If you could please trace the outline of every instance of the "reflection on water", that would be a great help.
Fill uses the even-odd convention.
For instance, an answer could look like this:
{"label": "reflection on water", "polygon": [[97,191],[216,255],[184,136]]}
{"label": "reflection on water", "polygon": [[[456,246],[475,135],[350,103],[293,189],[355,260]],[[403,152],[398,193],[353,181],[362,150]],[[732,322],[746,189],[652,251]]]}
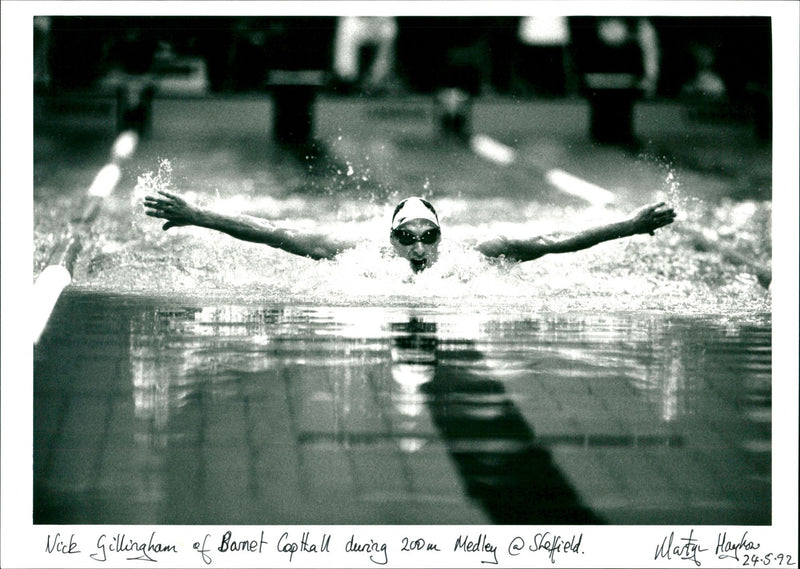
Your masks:
{"label": "reflection on water", "polygon": [[536,443],[533,431],[511,401],[501,381],[493,379],[490,371],[481,365],[482,355],[468,339],[440,344],[436,335],[436,324],[412,318],[406,322],[392,324],[395,348],[392,353],[392,368],[395,381],[400,380],[401,405],[407,401],[409,390],[425,394],[432,417],[463,479],[467,494],[482,505],[492,520],[498,523],[521,524],[540,524],[545,523],[578,524],[598,523],[599,519],[584,507],[568,482],[555,466],[548,452]]}
{"label": "reflection on water", "polygon": [[35,352],[35,478],[38,522],[75,523],[593,523],[768,523],[770,513],[771,347],[769,314],[735,319],[671,317],[652,314],[530,314],[522,319],[503,312],[389,308],[222,305],[72,294],[66,295]]}

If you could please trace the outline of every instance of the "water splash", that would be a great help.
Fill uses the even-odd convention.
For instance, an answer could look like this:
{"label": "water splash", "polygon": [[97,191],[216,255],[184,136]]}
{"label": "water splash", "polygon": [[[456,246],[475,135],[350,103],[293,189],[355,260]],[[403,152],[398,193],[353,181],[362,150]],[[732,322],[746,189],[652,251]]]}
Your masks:
{"label": "water splash", "polygon": [[[442,196],[441,182],[426,175],[419,178],[424,195],[433,196],[443,224],[444,240],[440,262],[420,275],[412,274],[406,261],[394,257],[387,246],[389,217],[400,192],[383,182],[385,165],[393,162],[392,146],[377,145],[357,160],[347,160],[341,174],[320,178],[325,192],[282,194],[271,187],[266,190],[252,179],[214,177],[214,188],[200,186],[192,176],[206,176],[207,171],[183,169],[179,183],[171,160],[160,159],[156,170],[140,174],[130,196],[111,196],[86,245],[76,270],[75,286],[109,292],[203,296],[251,301],[331,305],[381,305],[449,306],[475,310],[492,305],[512,312],[590,310],[648,310],[691,314],[770,311],[770,296],[743,267],[730,264],[711,251],[697,250],[683,228],[700,224],[712,229],[723,239],[767,264],[770,260],[771,202],[705,202],[690,195],[676,169],[666,160],[653,161],[663,174],[658,198],[675,206],[680,216],[674,226],[657,232],[656,237],[639,236],[601,245],[581,253],[549,256],[529,263],[515,264],[487,260],[470,248],[473,242],[498,233],[526,236],[575,231],[608,220],[616,214],[602,208],[564,207],[529,198],[484,197],[468,185],[465,192]],[[223,211],[243,211],[309,230],[362,238],[359,246],[333,261],[317,262],[199,228],[161,229],[161,221],[143,216],[142,197],[160,190],[177,191],[188,198]],[[51,212],[37,210],[37,251],[45,252],[57,222],[57,207]],[[35,272],[41,263],[37,252]]]}
{"label": "water splash", "polygon": [[156,172],[149,171],[138,176],[137,182],[131,195],[131,201],[135,203],[139,203],[145,195],[157,193],[159,191],[169,191],[172,187],[172,181],[173,169],[171,161],[166,158],[161,158]]}
{"label": "water splash", "polygon": [[[488,234],[492,223],[474,212],[483,210],[470,200],[449,200],[443,204],[448,212],[439,262],[421,274],[412,274],[406,261],[395,257],[388,246],[386,232],[392,205],[372,205],[368,213],[358,200],[341,200],[336,208],[329,200],[296,198],[280,205],[278,211],[295,226],[327,232],[363,236],[361,244],[332,261],[313,261],[260,245],[241,242],[215,232],[193,227],[163,232],[157,220],[142,217],[140,208],[104,218],[78,272],[77,287],[117,292],[200,296],[259,303],[272,302],[322,305],[450,307],[471,311],[491,308],[515,312],[607,310],[613,311],[642,310],[688,314],[770,311],[770,295],[737,267],[719,262],[713,255],[692,250],[678,233],[666,229],[655,237],[641,236],[605,244],[578,253],[552,256],[521,264],[486,259],[469,246],[476,237],[474,221]],[[538,208],[548,223],[505,223],[521,233],[557,226],[570,227],[578,223],[562,210]],[[124,219],[139,215],[126,232],[120,229]],[[513,209],[513,203],[504,203],[507,212]]]}

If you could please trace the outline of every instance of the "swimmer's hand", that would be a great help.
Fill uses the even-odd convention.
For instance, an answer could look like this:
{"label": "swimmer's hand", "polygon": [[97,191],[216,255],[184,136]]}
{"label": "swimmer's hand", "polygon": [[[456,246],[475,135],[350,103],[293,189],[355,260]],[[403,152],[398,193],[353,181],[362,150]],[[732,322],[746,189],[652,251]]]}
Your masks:
{"label": "swimmer's hand", "polygon": [[653,236],[655,230],[666,225],[670,224],[675,220],[676,214],[673,208],[666,206],[665,202],[659,202],[639,208],[631,214],[629,220],[632,227],[632,234],[642,234],[647,233]]}
{"label": "swimmer's hand", "polygon": [[168,220],[162,226],[163,231],[174,227],[193,225],[197,224],[199,208],[188,202],[180,196],[165,191],[159,190],[158,192],[162,197],[148,195],[144,199],[145,214],[151,217],[159,218]]}

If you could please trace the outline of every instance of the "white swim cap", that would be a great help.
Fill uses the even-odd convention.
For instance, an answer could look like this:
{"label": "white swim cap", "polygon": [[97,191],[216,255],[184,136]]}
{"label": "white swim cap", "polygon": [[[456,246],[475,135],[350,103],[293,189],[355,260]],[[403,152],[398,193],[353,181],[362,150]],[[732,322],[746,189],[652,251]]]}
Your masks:
{"label": "white swim cap", "polygon": [[392,230],[409,221],[416,219],[423,219],[433,222],[438,228],[439,224],[438,216],[432,205],[427,201],[418,197],[410,197],[400,202],[395,209],[392,219],[391,228]]}

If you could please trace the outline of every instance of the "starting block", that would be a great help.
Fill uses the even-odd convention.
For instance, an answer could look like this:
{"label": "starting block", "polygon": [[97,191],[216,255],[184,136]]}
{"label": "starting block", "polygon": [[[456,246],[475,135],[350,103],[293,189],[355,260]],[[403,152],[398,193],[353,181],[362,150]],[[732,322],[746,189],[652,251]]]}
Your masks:
{"label": "starting block", "polygon": [[272,94],[274,108],[273,127],[273,135],[278,142],[286,144],[304,144],[310,142],[313,134],[314,120],[314,104],[317,91],[327,83],[328,78],[326,72],[321,70],[270,70],[267,75],[266,87]]}
{"label": "starting block", "polygon": [[631,144],[635,141],[634,126],[634,102],[642,96],[637,75],[625,73],[587,73],[584,77],[584,87],[590,108],[590,134],[593,141],[605,144]]}

